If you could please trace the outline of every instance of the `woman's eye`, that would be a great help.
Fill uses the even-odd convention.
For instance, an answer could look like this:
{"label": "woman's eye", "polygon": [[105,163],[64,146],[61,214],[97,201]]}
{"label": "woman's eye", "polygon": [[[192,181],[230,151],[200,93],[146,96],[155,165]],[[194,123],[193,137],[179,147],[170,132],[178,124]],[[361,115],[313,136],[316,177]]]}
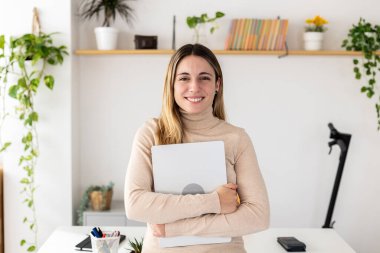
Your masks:
{"label": "woman's eye", "polygon": [[212,79],[208,76],[202,76],[201,75],[200,80],[210,80]]}
{"label": "woman's eye", "polygon": [[177,80],[182,81],[186,81],[190,79],[187,77],[181,77]]}

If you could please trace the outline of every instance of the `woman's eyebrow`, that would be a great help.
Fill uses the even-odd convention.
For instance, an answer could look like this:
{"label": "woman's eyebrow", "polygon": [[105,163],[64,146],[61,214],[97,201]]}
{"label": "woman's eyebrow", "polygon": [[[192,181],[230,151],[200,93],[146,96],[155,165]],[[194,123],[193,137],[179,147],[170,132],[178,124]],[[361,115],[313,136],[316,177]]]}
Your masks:
{"label": "woman's eyebrow", "polygon": [[213,75],[207,72],[202,72],[198,74],[201,75],[207,75],[211,76]]}
{"label": "woman's eyebrow", "polygon": [[180,72],[182,73],[178,73],[177,76],[180,75],[191,75],[187,72]]}

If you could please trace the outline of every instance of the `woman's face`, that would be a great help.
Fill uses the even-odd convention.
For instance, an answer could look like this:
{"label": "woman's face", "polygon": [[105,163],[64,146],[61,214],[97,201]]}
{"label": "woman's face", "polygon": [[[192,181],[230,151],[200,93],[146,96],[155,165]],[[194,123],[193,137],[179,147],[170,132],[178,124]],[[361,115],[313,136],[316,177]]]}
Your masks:
{"label": "woman's face", "polygon": [[213,100],[215,95],[215,91],[219,91],[220,80],[216,80],[215,72],[211,65],[203,58],[198,56],[191,55],[183,58],[178,65],[177,68],[174,84],[174,97],[177,105],[185,111],[192,114],[199,113],[212,106]]}

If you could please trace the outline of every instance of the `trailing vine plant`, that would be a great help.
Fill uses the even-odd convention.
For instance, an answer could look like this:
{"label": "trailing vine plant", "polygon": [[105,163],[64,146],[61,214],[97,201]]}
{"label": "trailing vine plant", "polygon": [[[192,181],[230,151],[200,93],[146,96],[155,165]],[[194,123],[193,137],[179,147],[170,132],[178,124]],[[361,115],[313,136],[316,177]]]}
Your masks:
{"label": "trailing vine plant", "polygon": [[[23,128],[23,132],[20,140],[23,146],[23,153],[20,155],[18,163],[25,173],[20,182],[22,186],[21,194],[23,199],[23,203],[30,209],[31,213],[23,218],[23,222],[33,234],[33,240],[22,239],[19,244],[29,252],[33,252],[38,250],[38,229],[35,204],[35,192],[36,188],[35,177],[35,173],[39,152],[39,146],[37,128],[37,123],[39,119],[39,115],[35,108],[35,100],[42,81],[51,91],[54,86],[54,77],[46,73],[46,66],[51,65],[63,64],[64,55],[68,55],[66,50],[66,46],[53,46],[52,34],[38,33],[40,34],[26,34],[19,37],[11,38],[7,41],[4,35],[0,35],[0,77],[2,109],[0,127],[2,127],[7,118],[12,114],[6,110],[5,97],[7,92],[11,98],[16,99],[15,111],[16,117],[22,122]],[[0,152],[4,152],[11,144],[11,142],[2,142],[0,139]],[[8,87],[8,81],[12,80],[15,76],[17,80]],[[11,74],[13,78],[9,78]]]}
{"label": "trailing vine plant", "polygon": [[362,52],[362,56],[360,60],[355,58],[353,61],[355,78],[359,80],[366,79],[366,83],[361,88],[361,92],[366,94],[369,99],[374,97],[378,100],[375,103],[375,107],[377,115],[377,122],[379,132],[380,130],[380,99],[379,88],[377,85],[376,75],[380,73],[380,56],[375,53],[380,50],[380,25],[373,25],[362,18],[361,17],[357,25],[353,25],[347,36],[348,38],[343,41],[342,46],[344,48],[348,51],[357,51]]}

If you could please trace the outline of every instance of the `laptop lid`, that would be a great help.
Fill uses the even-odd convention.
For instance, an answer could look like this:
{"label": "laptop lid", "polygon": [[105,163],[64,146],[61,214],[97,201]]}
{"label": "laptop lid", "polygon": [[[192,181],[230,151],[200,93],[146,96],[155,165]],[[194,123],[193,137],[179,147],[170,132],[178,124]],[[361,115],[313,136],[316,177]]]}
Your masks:
{"label": "laptop lid", "polygon": [[[164,145],[152,146],[152,157],[154,184],[155,192],[163,193],[180,194],[184,195],[188,194],[209,193],[213,191],[219,186],[227,183],[227,178],[225,160],[224,141],[212,141],[208,142],[202,142]],[[186,236],[180,237],[160,238],[160,247],[171,247],[204,244],[231,242],[231,237],[208,237]]]}

